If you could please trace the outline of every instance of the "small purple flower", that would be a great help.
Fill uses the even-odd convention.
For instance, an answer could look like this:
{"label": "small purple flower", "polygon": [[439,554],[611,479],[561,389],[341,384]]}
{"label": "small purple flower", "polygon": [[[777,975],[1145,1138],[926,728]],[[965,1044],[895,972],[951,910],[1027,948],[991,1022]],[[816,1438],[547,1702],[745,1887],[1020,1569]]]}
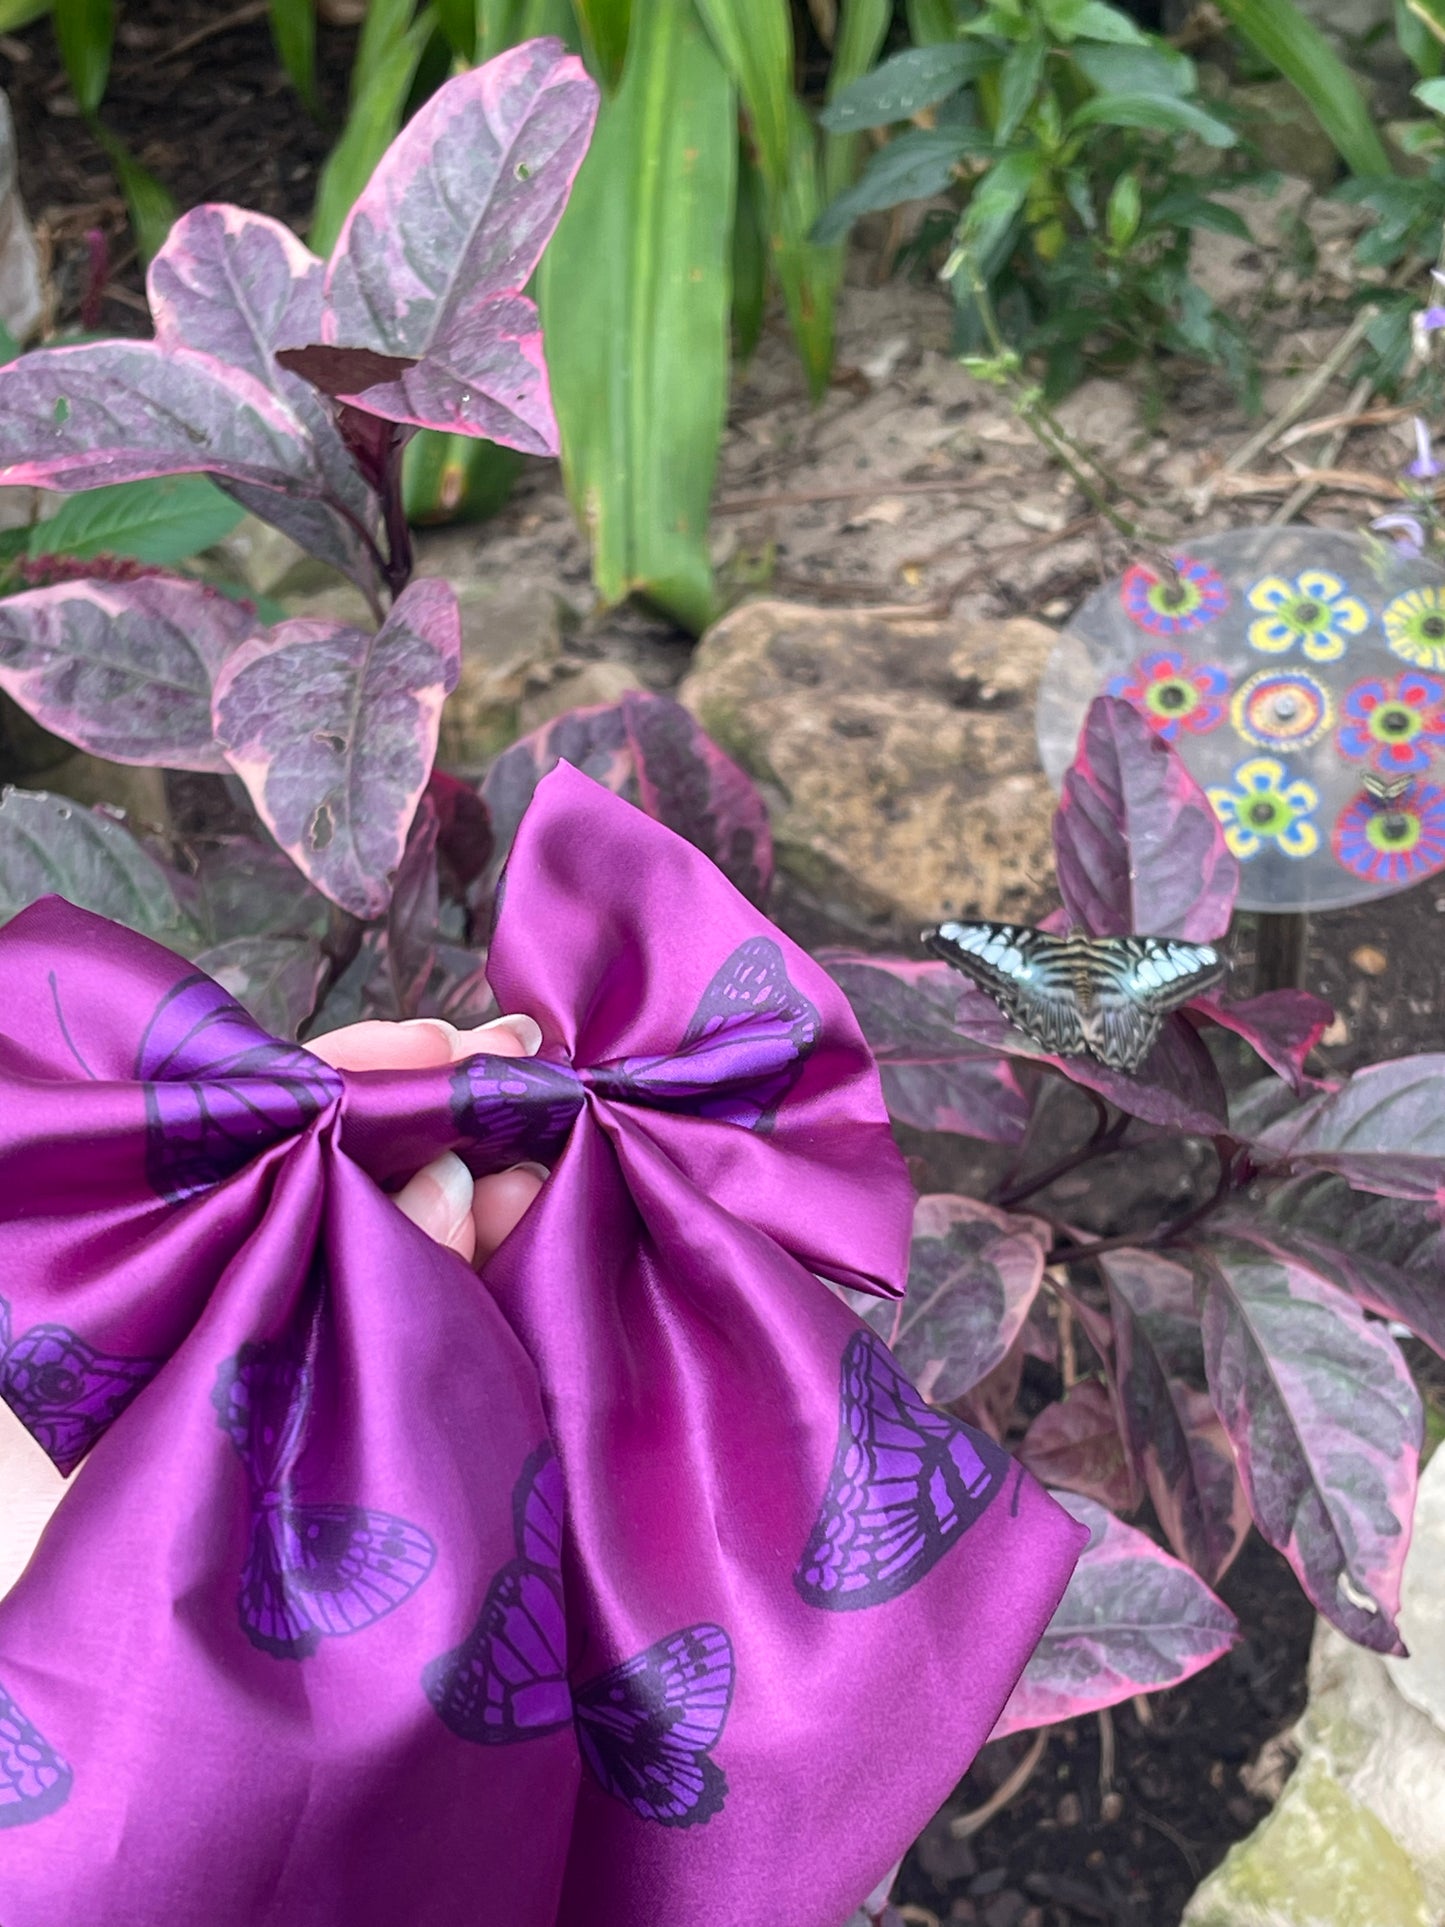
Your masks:
{"label": "small purple flower", "polygon": [[1445,472],[1434,459],[1430,432],[1423,419],[1417,416],[1412,418],[1417,450],[1416,459],[1407,466],[1406,473],[1417,481],[1433,480]]}
{"label": "small purple flower", "polygon": [[1392,539],[1397,552],[1408,559],[1417,559],[1425,552],[1426,536],[1423,521],[1418,517],[1400,511],[1375,518],[1369,525],[1372,530],[1384,533],[1392,532]]}

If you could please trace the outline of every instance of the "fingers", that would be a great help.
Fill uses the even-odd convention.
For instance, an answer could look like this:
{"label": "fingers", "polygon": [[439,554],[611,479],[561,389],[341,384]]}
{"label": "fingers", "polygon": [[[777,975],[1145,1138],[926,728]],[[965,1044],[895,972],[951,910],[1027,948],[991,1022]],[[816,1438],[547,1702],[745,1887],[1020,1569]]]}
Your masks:
{"label": "fingers", "polygon": [[477,1264],[485,1263],[513,1231],[537,1196],[548,1173],[540,1164],[524,1164],[475,1182],[471,1215],[474,1231],[474,1257]]}
{"label": "fingers", "polygon": [[473,1213],[476,1187],[464,1162],[450,1151],[429,1163],[392,1197],[395,1204],[419,1228],[437,1242],[456,1252],[470,1264],[475,1258],[478,1240]]}
{"label": "fingers", "polygon": [[480,1053],[517,1057],[533,1055],[540,1047],[543,1034],[533,1018],[516,1012],[464,1032],[439,1019],[419,1019],[401,1022],[366,1021],[339,1029],[307,1043],[306,1048],[334,1068],[355,1071],[436,1068]]}

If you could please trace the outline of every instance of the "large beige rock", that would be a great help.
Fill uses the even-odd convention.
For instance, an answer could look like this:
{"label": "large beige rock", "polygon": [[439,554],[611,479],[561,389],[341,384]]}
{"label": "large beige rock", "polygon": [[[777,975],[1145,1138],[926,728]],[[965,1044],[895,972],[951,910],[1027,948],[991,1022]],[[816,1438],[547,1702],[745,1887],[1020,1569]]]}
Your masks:
{"label": "large beige rock", "polygon": [[904,936],[944,914],[1017,917],[1032,909],[1052,876],[1050,825],[1054,799],[1036,758],[1034,716],[1037,684],[1056,637],[1044,624],[1022,618],[979,624],[879,617],[768,600],[736,608],[703,637],[679,696],[720,744],[760,781],[771,804],[778,865],[796,889],[832,922],[864,934]]}

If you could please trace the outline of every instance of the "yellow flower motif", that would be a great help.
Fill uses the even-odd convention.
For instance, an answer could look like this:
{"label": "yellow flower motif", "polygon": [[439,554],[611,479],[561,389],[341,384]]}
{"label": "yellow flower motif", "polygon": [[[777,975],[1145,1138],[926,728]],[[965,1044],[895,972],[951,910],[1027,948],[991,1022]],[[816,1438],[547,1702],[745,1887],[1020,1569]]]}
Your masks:
{"label": "yellow flower motif", "polygon": [[1344,654],[1348,638],[1366,630],[1370,612],[1339,579],[1322,570],[1305,569],[1293,581],[1279,576],[1265,577],[1248,592],[1249,606],[1264,613],[1249,626],[1250,645],[1265,653],[1284,654],[1300,643],[1306,657],[1318,662],[1337,660]]}
{"label": "yellow flower motif", "polygon": [[1401,594],[1386,606],[1382,618],[1390,649],[1398,656],[1422,668],[1438,672],[1445,671],[1445,592],[1436,587],[1424,587]]}
{"label": "yellow flower motif", "polygon": [[1274,843],[1288,856],[1302,858],[1313,854],[1320,844],[1317,828],[1309,819],[1320,803],[1316,787],[1302,779],[1287,780],[1286,767],[1275,758],[1261,757],[1242,762],[1233,773],[1234,788],[1212,787],[1207,794],[1223,827],[1227,845],[1236,858],[1245,860],[1257,854],[1266,840]]}

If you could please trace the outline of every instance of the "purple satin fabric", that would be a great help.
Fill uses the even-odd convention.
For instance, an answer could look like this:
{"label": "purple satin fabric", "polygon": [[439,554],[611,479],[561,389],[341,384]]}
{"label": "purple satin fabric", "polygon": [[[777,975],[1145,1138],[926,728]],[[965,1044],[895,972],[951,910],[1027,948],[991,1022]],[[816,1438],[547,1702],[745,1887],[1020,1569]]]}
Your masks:
{"label": "purple satin fabric", "polygon": [[[866,1047],[838,988],[688,845],[564,765],[541,785],[514,849],[488,972],[503,1008],[532,1012],[546,1036],[537,1061],[477,1057],[455,1070],[353,1075],[266,1037],[219,989],[162,948],[51,898],[0,932],[0,1393],[63,1468],[85,1462],[0,1616],[0,1919],[14,1927],[710,1927],[837,1927],[937,1808],[984,1739],[1066,1584],[1083,1532],[992,1444],[925,1406],[821,1277],[896,1296],[905,1281],[911,1198]],[[404,1220],[384,1191],[448,1148],[480,1174],[535,1156],[554,1166],[538,1201],[480,1278]]]}

